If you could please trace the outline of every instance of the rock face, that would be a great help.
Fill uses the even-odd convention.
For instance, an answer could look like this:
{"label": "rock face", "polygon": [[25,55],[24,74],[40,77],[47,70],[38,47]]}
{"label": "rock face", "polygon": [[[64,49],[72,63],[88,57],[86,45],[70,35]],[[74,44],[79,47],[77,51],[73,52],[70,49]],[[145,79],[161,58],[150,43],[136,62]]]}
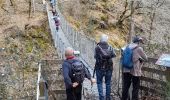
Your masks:
{"label": "rock face", "polygon": [[[41,58],[42,59],[46,59],[50,57],[52,58],[55,54],[55,50],[51,42],[51,36],[47,33],[49,32],[48,28],[47,15],[41,12],[35,12],[33,17],[32,14],[29,19],[29,14],[28,12],[29,8],[29,4],[28,0],[4,0],[0,0],[0,71],[0,99],[5,100],[9,99],[10,100],[30,100],[35,99],[36,92],[37,70],[37,62],[39,62]],[[12,1],[13,5],[9,2]],[[41,1],[43,0],[38,0]]]}

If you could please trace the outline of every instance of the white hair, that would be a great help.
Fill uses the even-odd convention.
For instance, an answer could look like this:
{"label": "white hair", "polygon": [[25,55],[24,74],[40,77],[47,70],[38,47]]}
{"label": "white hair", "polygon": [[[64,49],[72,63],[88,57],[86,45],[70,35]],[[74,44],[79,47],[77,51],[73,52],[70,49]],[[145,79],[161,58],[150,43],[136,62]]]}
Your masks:
{"label": "white hair", "polygon": [[107,42],[109,37],[105,34],[102,34],[101,39],[100,37],[100,42]]}
{"label": "white hair", "polygon": [[68,46],[65,50],[65,56],[72,56],[74,52],[73,48],[69,47]]}
{"label": "white hair", "polygon": [[70,47],[67,47],[65,50],[65,51],[70,50],[72,51],[74,49]]}

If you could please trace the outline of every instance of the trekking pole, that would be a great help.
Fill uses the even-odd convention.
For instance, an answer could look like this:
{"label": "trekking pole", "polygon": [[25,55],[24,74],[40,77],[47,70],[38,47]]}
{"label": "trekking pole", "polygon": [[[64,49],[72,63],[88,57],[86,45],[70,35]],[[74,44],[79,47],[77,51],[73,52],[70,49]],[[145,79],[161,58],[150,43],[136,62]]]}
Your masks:
{"label": "trekking pole", "polygon": [[93,72],[93,76],[92,76],[94,79],[95,75],[94,77],[96,69],[94,68]]}

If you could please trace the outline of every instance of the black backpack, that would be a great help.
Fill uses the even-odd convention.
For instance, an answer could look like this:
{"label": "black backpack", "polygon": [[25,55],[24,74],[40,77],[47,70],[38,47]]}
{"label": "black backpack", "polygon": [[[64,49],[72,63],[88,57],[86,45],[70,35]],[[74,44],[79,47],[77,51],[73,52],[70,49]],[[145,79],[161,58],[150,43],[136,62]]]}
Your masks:
{"label": "black backpack", "polygon": [[99,48],[100,53],[99,56],[100,63],[102,67],[111,66],[112,66],[112,59],[111,61],[112,55],[112,50],[111,46],[107,46],[109,47],[106,49],[101,48],[99,45],[97,45]]}
{"label": "black backpack", "polygon": [[72,80],[73,78],[73,82],[83,83],[82,82],[84,81],[85,75],[85,69],[86,71],[85,67],[81,61],[77,60],[74,61],[68,63],[72,64],[71,65],[71,69],[73,74],[72,76],[73,76]]}
{"label": "black backpack", "polygon": [[101,48],[98,44],[97,46],[99,47],[100,52],[99,56],[100,54],[100,59],[104,60],[108,60],[112,58],[111,56],[112,52],[112,50],[110,46],[106,49]]}

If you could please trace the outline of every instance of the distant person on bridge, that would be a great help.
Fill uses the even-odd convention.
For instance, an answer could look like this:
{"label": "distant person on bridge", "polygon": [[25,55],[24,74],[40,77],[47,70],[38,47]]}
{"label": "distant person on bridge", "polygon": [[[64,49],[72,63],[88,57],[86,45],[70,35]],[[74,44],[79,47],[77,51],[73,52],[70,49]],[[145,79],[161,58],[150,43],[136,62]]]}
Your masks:
{"label": "distant person on bridge", "polygon": [[51,7],[54,8],[55,8],[56,4],[56,0],[50,0]]}
{"label": "distant person on bridge", "polygon": [[59,15],[56,13],[55,14],[53,17],[56,27],[56,31],[58,32],[59,31],[60,21]]}
{"label": "distant person on bridge", "polygon": [[59,15],[58,14],[55,8],[53,8],[52,11],[53,16]]}
{"label": "distant person on bridge", "polygon": [[[94,56],[96,60],[95,67],[94,71],[95,70],[96,70],[97,84],[99,95],[99,100],[111,100],[110,94],[111,92],[111,80],[113,69],[113,62],[112,58],[116,57],[116,55],[114,51],[114,50],[111,45],[108,44],[108,36],[104,34],[101,37],[100,41],[97,45],[95,49],[95,54]],[[103,88],[103,77],[105,77],[106,91],[106,99],[104,99]]]}
{"label": "distant person on bridge", "polygon": [[62,67],[63,71],[64,80],[66,88],[67,100],[81,100],[82,86],[82,84],[84,80],[84,78],[88,78],[92,83],[96,81],[91,77],[91,76],[90,72],[88,70],[79,59],[74,56],[74,50],[72,48],[68,47],[69,48],[66,48],[65,52],[65,56],[66,58],[63,63]]}
{"label": "distant person on bridge", "polygon": [[147,57],[145,53],[144,52],[142,47],[140,47],[140,44],[143,43],[143,38],[142,38],[138,36],[136,36],[135,38],[134,36],[133,42],[134,43],[132,43],[127,46],[126,46],[124,50],[121,51],[123,51],[122,55],[122,59],[123,75],[123,87],[122,96],[122,100],[128,100],[129,96],[128,98],[129,92],[128,93],[129,89],[129,88],[132,82],[133,87],[132,94],[132,98],[129,100],[139,100],[138,95],[140,83],[140,77],[142,73],[141,70],[143,63],[143,61],[147,61]]}

